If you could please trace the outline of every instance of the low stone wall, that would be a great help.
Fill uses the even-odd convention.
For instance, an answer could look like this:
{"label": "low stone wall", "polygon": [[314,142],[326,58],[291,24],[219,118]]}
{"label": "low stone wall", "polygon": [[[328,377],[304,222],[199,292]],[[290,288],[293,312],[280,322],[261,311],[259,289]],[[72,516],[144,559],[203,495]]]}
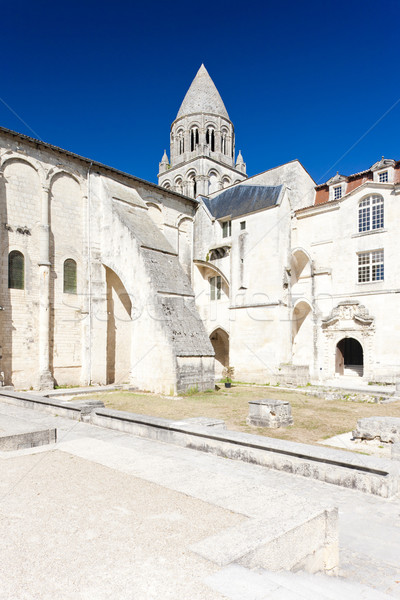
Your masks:
{"label": "low stone wall", "polygon": [[334,449],[303,444],[220,429],[220,423],[215,427],[206,426],[186,420],[176,421],[97,407],[88,399],[78,403],[62,402],[27,394],[0,391],[0,399],[17,405],[44,410],[53,414],[90,422],[96,425],[121,431],[134,435],[199,450],[232,459],[244,461],[354,489],[384,497],[390,497],[399,492],[400,465],[395,461],[390,461]]}
{"label": "low stone wall", "polygon": [[92,413],[91,422],[99,426],[115,429],[138,436],[183,446],[236,460],[248,462],[287,472],[384,497],[391,497],[399,491],[400,467],[394,466],[393,462],[348,452],[237,432],[233,431],[217,431],[188,422],[171,420],[100,408]]}

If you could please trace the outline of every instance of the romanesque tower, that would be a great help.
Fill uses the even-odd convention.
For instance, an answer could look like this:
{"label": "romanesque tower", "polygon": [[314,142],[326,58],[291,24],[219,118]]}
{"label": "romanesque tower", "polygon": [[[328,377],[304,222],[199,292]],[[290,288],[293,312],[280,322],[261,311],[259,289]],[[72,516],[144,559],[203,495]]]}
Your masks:
{"label": "romanesque tower", "polygon": [[171,126],[170,149],[170,161],[165,151],[159,166],[159,185],[193,197],[208,194],[246,179],[246,167],[240,151],[235,162],[235,143],[234,128],[221,97],[205,67],[202,64],[182,103],[176,118]]}

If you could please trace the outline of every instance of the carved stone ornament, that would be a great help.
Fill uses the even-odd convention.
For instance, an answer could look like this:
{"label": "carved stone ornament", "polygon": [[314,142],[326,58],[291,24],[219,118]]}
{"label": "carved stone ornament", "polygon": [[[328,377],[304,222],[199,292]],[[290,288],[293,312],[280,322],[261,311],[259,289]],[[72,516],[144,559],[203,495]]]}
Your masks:
{"label": "carved stone ornament", "polygon": [[374,324],[374,317],[371,317],[366,307],[357,301],[347,300],[346,301],[340,302],[332,311],[328,317],[322,320],[322,327],[325,329],[330,327],[339,328],[350,328],[355,325],[365,328],[371,328]]}

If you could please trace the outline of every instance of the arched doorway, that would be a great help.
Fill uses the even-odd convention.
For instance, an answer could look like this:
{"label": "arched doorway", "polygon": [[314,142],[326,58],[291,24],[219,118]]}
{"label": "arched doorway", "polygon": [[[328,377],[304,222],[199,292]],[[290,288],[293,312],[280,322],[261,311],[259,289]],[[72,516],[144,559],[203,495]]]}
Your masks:
{"label": "arched doorway", "polygon": [[222,372],[225,367],[229,366],[229,336],[227,332],[220,328],[217,328],[210,336],[210,340],[214,349],[215,355],[215,374],[217,378],[222,376]]}
{"label": "arched doorway", "polygon": [[363,348],[359,341],[353,338],[344,338],[339,341],[336,347],[336,373],[340,375],[353,376],[363,376],[364,366]]}

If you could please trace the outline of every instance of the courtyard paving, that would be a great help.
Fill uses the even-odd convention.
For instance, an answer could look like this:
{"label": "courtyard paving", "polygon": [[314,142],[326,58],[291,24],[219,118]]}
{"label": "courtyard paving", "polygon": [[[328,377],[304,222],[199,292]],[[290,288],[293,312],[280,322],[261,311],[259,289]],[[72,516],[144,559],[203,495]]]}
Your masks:
{"label": "courtyard paving", "polygon": [[117,432],[23,408],[0,403],[1,423],[29,424],[33,427],[58,427],[58,443],[50,449],[44,448],[2,454],[0,461],[0,532],[2,541],[0,565],[0,598],[7,600],[44,600],[57,598],[146,600],[156,598],[215,600],[228,597],[206,584],[217,574],[218,567],[192,553],[189,548],[193,543],[240,521],[246,515],[268,515],[268,498],[279,498],[284,505],[286,495],[296,495],[300,506],[316,500],[339,507],[340,539],[340,574],[349,580],[371,586],[395,598],[400,598],[400,498],[387,500],[321,482],[283,473]]}

